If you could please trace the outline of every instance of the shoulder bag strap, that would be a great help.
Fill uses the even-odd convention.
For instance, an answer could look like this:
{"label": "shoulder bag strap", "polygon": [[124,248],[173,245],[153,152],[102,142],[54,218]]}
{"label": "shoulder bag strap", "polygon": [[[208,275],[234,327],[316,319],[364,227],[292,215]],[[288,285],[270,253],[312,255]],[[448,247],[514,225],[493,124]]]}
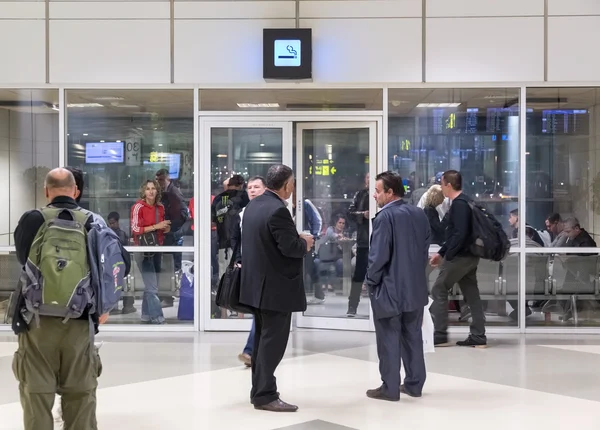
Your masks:
{"label": "shoulder bag strap", "polygon": [[241,245],[241,237],[240,235],[240,239],[237,241],[232,253],[230,261],[227,268],[232,269],[235,263],[235,258],[234,258],[238,253],[239,249]]}

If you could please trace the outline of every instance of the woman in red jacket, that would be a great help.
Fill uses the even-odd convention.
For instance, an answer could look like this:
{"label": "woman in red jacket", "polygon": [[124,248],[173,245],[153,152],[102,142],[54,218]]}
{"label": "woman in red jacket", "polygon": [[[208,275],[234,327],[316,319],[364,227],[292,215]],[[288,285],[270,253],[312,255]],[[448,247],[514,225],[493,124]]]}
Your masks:
{"label": "woman in red jacket", "polygon": [[[131,209],[131,229],[135,245],[143,246],[159,246],[163,244],[164,234],[170,232],[170,221],[165,220],[165,213],[164,206],[160,203],[161,199],[160,185],[154,180],[145,180],[140,189],[140,198]],[[141,272],[145,287],[143,297],[141,321],[144,323],[157,324],[164,324],[165,320],[158,295],[158,274],[161,270],[162,253],[154,252],[136,253],[136,260]]]}

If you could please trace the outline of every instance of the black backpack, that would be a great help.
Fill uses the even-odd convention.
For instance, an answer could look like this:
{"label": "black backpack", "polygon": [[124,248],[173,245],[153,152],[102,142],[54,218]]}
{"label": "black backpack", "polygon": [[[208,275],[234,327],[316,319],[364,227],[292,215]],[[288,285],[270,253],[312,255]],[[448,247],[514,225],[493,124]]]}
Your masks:
{"label": "black backpack", "polygon": [[495,217],[482,206],[472,201],[468,201],[472,212],[472,222],[471,243],[469,250],[473,255],[485,259],[495,261],[501,261],[508,255],[510,248],[510,242],[502,226]]}
{"label": "black backpack", "polygon": [[235,226],[239,224],[240,220],[239,214],[245,205],[241,193],[230,196],[227,194],[223,194],[215,198],[215,213],[219,243],[219,249],[227,249],[231,247],[231,237]]}

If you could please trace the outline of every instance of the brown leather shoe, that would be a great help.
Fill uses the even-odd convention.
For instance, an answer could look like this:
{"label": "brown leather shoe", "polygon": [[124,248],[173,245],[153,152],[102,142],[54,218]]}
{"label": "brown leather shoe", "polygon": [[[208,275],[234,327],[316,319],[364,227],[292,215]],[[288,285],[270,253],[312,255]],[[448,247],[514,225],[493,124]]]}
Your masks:
{"label": "brown leather shoe", "polygon": [[265,405],[254,405],[254,408],[258,410],[262,410],[274,412],[295,412],[299,409],[297,406],[286,403],[279,399]]}
{"label": "brown leather shoe", "polygon": [[374,399],[380,400],[393,401],[399,401],[399,398],[392,398],[385,395],[382,390],[380,386],[379,388],[375,389],[368,390],[366,393],[367,397]]}
{"label": "brown leather shoe", "polygon": [[411,392],[406,391],[405,385],[403,383],[400,387],[400,392],[401,394],[405,394],[409,396],[414,398],[418,398],[422,396],[421,394],[418,395],[410,393]]}
{"label": "brown leather shoe", "polygon": [[252,363],[251,355],[244,353],[238,355],[238,359],[247,367],[251,367]]}

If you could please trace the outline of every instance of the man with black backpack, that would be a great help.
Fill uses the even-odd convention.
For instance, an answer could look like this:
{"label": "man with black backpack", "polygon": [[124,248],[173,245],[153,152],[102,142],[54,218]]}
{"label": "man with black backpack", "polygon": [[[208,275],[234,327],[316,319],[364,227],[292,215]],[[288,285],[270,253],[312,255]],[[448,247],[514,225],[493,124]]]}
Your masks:
{"label": "man with black backpack", "polygon": [[234,232],[239,223],[240,219],[239,215],[241,211],[249,202],[248,193],[243,189],[245,182],[241,175],[234,175],[229,179],[226,190],[215,197],[211,206],[211,210],[212,222],[216,225],[218,241],[218,249],[224,251],[224,261],[220,253],[219,266],[224,270],[231,245],[231,239]]}
{"label": "man with black backpack", "polygon": [[473,241],[473,215],[472,200],[462,192],[462,177],[459,171],[453,170],[447,170],[442,177],[441,184],[444,197],[449,198],[452,202],[448,215],[448,224],[446,230],[446,240],[439,252],[430,258],[430,263],[433,267],[440,266],[440,271],[431,291],[433,302],[430,309],[433,317],[435,330],[434,337],[435,346],[449,346],[448,337],[448,295],[454,284],[458,283],[465,300],[470,307],[472,318],[469,337],[464,341],[457,342],[457,346],[480,347],[487,347],[487,341],[485,331],[485,318],[477,282],[477,269],[480,259],[471,252]]}
{"label": "man with black backpack", "polygon": [[[43,208],[26,212],[21,218],[14,234],[16,253],[19,262],[24,267],[15,296],[12,326],[18,337],[19,346],[13,360],[13,371],[19,383],[25,430],[52,430],[54,426],[52,408],[56,394],[61,394],[62,414],[65,429],[96,430],[96,394],[97,380],[103,369],[97,350],[94,346],[94,337],[99,323],[106,321],[110,307],[118,300],[129,265],[123,260],[125,252],[116,241],[105,242],[107,227],[95,222],[93,214],[79,207],[76,201],[78,191],[73,174],[62,167],[48,172],[45,183],[45,191],[49,205]],[[97,244],[99,253],[93,250]],[[116,243],[119,249],[111,247]]]}

